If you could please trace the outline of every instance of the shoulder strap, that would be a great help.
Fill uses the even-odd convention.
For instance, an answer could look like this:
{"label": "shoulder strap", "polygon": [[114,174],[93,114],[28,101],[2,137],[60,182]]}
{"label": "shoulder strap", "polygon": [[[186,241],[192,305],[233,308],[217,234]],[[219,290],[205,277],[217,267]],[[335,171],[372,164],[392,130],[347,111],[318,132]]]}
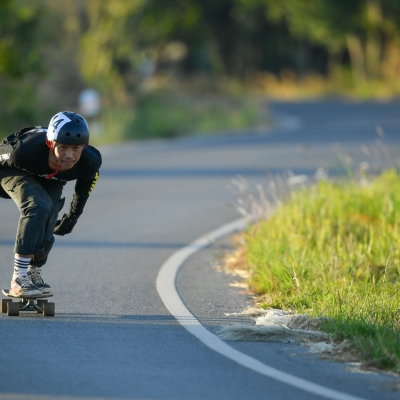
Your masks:
{"label": "shoulder strap", "polygon": [[44,127],[37,126],[35,127],[29,127],[23,128],[16,132],[8,136],[2,140],[1,144],[10,144],[14,142],[23,134],[31,130],[43,128]]}

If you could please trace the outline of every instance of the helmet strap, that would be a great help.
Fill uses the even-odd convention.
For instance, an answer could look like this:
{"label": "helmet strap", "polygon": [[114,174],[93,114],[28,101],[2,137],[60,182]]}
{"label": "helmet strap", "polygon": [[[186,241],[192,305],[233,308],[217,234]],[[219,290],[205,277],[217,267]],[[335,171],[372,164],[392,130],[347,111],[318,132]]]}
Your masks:
{"label": "helmet strap", "polygon": [[50,179],[56,175],[59,171],[59,169],[61,165],[62,164],[58,164],[57,169],[52,173],[45,176],[45,179]]}
{"label": "helmet strap", "polygon": [[55,154],[54,148],[54,144],[52,141],[46,140],[46,144],[54,155],[54,156],[56,160],[58,165],[57,166],[56,170],[52,173],[45,176],[45,179],[50,179],[56,175],[59,171],[59,169],[61,166],[61,164],[58,159],[56,155]]}
{"label": "helmet strap", "polygon": [[46,140],[45,142],[48,147],[49,147],[52,152],[54,152],[54,147],[53,142],[47,139]]}

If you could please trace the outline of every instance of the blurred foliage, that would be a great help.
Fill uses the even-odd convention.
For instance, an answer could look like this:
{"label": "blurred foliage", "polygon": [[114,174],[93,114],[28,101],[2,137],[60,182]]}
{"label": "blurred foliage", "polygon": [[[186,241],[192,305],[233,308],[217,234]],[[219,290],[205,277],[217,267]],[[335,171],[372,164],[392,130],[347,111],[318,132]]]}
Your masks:
{"label": "blurred foliage", "polygon": [[[165,117],[153,111],[166,108],[159,105],[165,90],[170,91],[178,104],[180,93],[197,80],[202,83],[195,88],[203,102],[205,95],[242,95],[252,93],[285,97],[335,93],[355,94],[362,97],[388,97],[400,94],[400,2],[396,0],[171,0],[66,0],[59,2],[48,0],[0,0],[0,130],[2,134],[25,125],[46,124],[50,115],[61,109],[79,110],[77,102],[79,93],[86,88],[96,89],[102,96],[103,110],[98,122],[103,124],[105,135],[114,136],[108,130],[109,112],[129,114],[125,119],[131,128],[147,119],[140,115],[145,103],[146,114],[154,112],[159,120],[146,122],[156,125],[165,121],[165,135],[169,137],[171,116]],[[186,125],[183,114],[174,124]],[[152,111],[148,109],[152,103],[156,108]]]}
{"label": "blurred foliage", "polygon": [[[271,0],[264,0],[267,7],[267,13],[273,21],[286,20],[293,35],[305,38],[323,45],[331,56],[339,56],[346,50],[355,79],[363,80],[380,78],[387,74],[398,72],[399,68],[400,12],[400,3],[396,0],[326,0],[322,1],[314,0],[285,0],[278,2]],[[396,66],[388,66],[392,61],[395,52]]]}
{"label": "blurred foliage", "polygon": [[40,22],[42,10],[40,3],[30,4],[33,2],[25,1],[0,0],[0,111],[1,125],[10,129],[18,120],[27,121],[34,117],[35,88],[44,71],[40,61],[40,51],[31,51],[40,48]]}

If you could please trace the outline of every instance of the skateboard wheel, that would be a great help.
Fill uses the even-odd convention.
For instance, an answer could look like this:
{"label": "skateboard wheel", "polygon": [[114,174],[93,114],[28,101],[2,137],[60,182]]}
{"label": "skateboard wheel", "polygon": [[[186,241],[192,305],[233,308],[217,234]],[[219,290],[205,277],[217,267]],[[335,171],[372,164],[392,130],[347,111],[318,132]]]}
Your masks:
{"label": "skateboard wheel", "polygon": [[54,316],[55,314],[55,303],[49,302],[47,302],[43,304],[43,316]]}
{"label": "skateboard wheel", "polygon": [[12,301],[7,303],[7,315],[10,316],[19,316],[19,302],[12,302]]}
{"label": "skateboard wheel", "polygon": [[43,309],[41,310],[37,310],[37,313],[43,313],[43,310],[44,304],[48,302],[48,300],[46,299],[38,299],[37,301],[37,305]]}
{"label": "skateboard wheel", "polygon": [[13,301],[10,299],[2,299],[2,313],[7,313],[7,304]]}

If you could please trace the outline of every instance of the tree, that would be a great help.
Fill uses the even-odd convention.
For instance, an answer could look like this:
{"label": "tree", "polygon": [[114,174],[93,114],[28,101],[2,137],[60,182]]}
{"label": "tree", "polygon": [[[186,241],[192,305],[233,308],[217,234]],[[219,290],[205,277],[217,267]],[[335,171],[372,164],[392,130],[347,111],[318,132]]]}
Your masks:
{"label": "tree", "polygon": [[2,95],[0,99],[0,116],[1,121],[0,130],[6,133],[8,129],[16,129],[26,122],[31,121],[34,114],[35,90],[37,81],[44,71],[41,61],[41,55],[38,49],[39,32],[42,7],[34,2],[19,0],[0,0],[0,91]]}
{"label": "tree", "polygon": [[287,23],[293,35],[303,37],[324,45],[332,55],[339,53],[346,49],[348,52],[355,80],[364,81],[371,79],[378,79],[387,74],[393,75],[399,71],[399,64],[391,60],[396,52],[396,57],[400,57],[398,44],[400,36],[400,3],[395,0],[284,0],[277,1],[271,0],[237,0],[245,4],[251,4],[261,2],[265,5],[267,18],[272,21],[278,21],[284,19]]}

